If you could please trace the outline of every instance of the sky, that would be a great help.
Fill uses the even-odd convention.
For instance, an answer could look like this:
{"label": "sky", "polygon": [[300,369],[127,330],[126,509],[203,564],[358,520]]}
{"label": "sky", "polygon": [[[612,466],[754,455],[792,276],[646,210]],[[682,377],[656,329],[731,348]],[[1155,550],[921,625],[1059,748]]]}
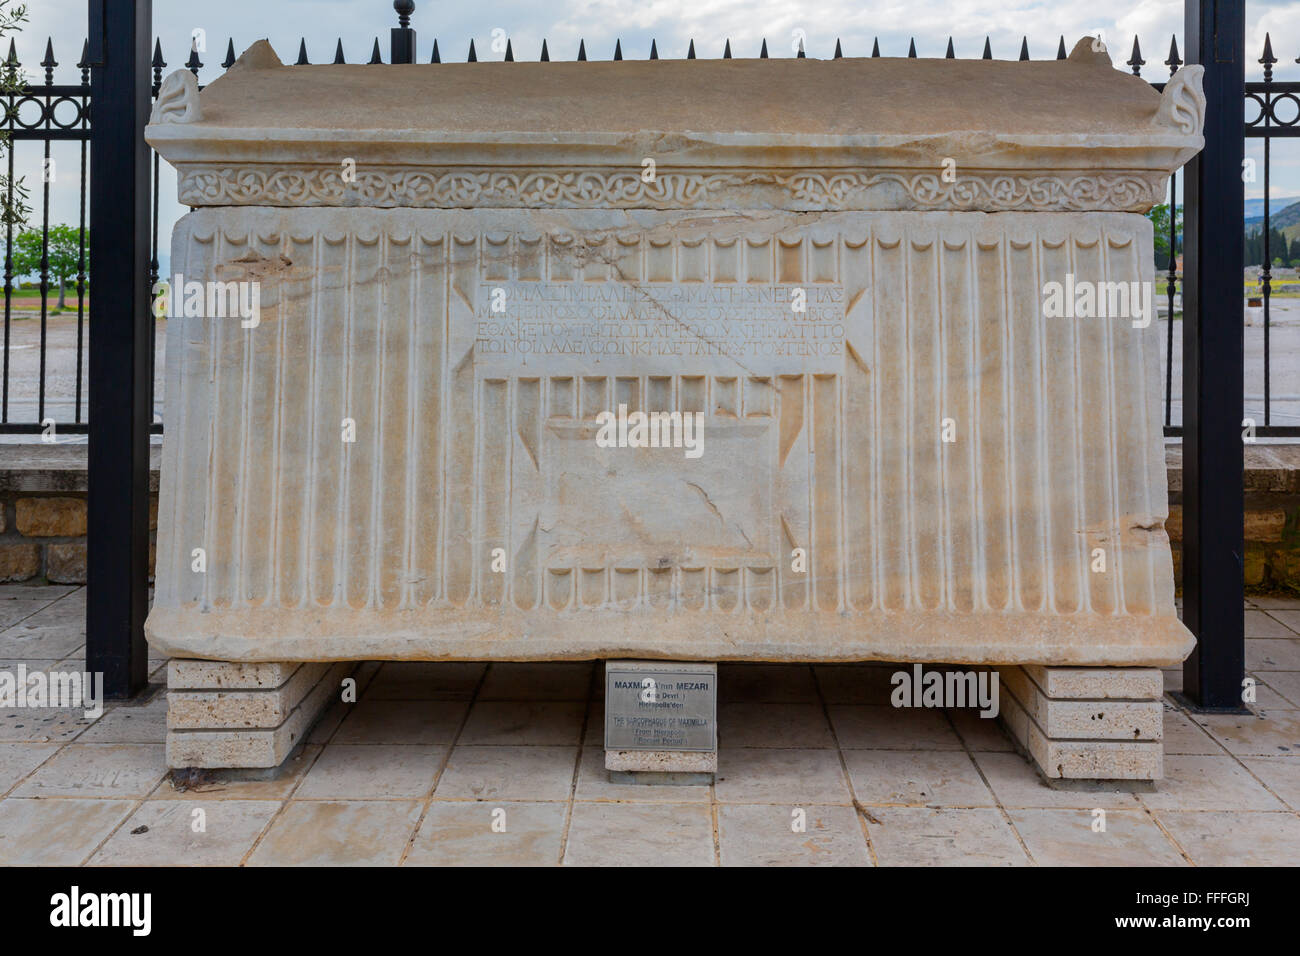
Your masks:
{"label": "sky", "polygon": [[[480,60],[502,59],[493,49],[493,35],[510,37],[516,59],[536,59],[546,37],[552,59],[575,59],[579,38],[585,39],[589,59],[611,59],[617,38],[627,59],[646,58],[653,38],[662,58],[683,58],[692,37],[699,57],[718,57],[729,37],[734,56],[756,56],[765,37],[772,56],[792,56],[798,30],[805,36],[808,57],[831,57],[838,37],[847,56],[868,55],[877,36],[883,56],[905,56],[913,36],[920,57],[943,57],[950,35],[958,57],[978,57],[988,35],[995,58],[1016,58],[1024,35],[1032,58],[1053,57],[1062,34],[1069,49],[1084,34],[1102,35],[1117,65],[1128,60],[1135,34],[1141,41],[1145,78],[1164,79],[1171,36],[1183,51],[1183,4],[1177,0],[1090,0],[1086,3],[991,0],[913,0],[875,3],[838,0],[481,0],[473,4],[416,0],[417,58],[427,63],[435,36],[444,60],[463,60],[472,37]],[[301,37],[313,62],[329,62],[340,37],[349,63],[367,60],[376,36],[387,59],[389,29],[398,21],[388,0],[153,0],[154,22],[169,72],[185,63],[193,31],[202,29],[206,47],[199,81],[208,82],[220,75],[228,37],[233,38],[237,55],[258,38],[267,38],[286,62],[294,60]],[[15,39],[19,59],[38,81],[47,37],[52,40],[56,61],[55,82],[79,82],[76,65],[86,30],[87,0],[28,0],[29,19]],[[1263,78],[1257,61],[1267,31],[1278,58],[1274,78],[1300,80],[1300,0],[1255,0],[1246,4],[1249,79]],[[52,222],[77,223],[79,150],[74,143],[55,143],[55,177],[50,194]],[[1300,198],[1300,140],[1273,141],[1271,196]],[[14,171],[32,185],[40,216],[41,146],[18,144]],[[166,239],[172,223],[185,211],[175,200],[175,178],[165,166],[161,182],[160,234]],[[1246,147],[1262,170],[1262,143],[1253,139]],[[1246,186],[1247,198],[1263,197],[1262,177]]]}

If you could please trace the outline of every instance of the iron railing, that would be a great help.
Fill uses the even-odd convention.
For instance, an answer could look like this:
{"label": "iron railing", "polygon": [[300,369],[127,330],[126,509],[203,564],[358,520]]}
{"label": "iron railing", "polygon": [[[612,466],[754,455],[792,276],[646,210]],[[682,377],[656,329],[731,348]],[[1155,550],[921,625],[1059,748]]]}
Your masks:
{"label": "iron railing", "polygon": [[[52,43],[49,39],[40,65],[44,71],[44,84],[26,84],[17,92],[5,97],[4,130],[11,142],[7,154],[7,203],[12,206],[15,200],[15,152],[19,143],[38,142],[43,150],[39,210],[42,253],[38,275],[39,350],[34,418],[15,420],[11,410],[11,368],[15,273],[14,252],[15,228],[12,222],[5,226],[3,364],[0,386],[0,431],[11,433],[41,432],[52,419],[47,417],[47,375],[50,273],[49,263],[51,170],[51,145],[58,141],[76,141],[80,145],[78,236],[78,262],[75,287],[77,302],[74,388],[72,421],[56,423],[64,431],[85,432],[83,384],[86,334],[85,296],[87,276],[86,252],[88,143],[91,90],[85,44],[78,65],[80,84],[54,84],[55,61]],[[21,66],[11,39],[6,60],[0,68],[15,88]]]}

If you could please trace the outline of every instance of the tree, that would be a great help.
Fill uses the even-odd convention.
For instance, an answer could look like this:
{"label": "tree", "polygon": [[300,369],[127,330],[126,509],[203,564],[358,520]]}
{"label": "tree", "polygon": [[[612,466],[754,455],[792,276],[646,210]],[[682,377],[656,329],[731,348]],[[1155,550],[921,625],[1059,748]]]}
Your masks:
{"label": "tree", "polygon": [[[1261,227],[1256,227],[1244,237],[1245,251],[1244,265],[1263,265],[1266,259],[1265,252],[1265,236]],[[1289,243],[1285,235],[1275,227],[1271,227],[1268,232],[1267,259],[1274,264],[1279,264],[1277,260],[1290,257]]]}
{"label": "tree", "polygon": [[[68,225],[51,225],[48,234],[48,275],[50,280],[57,285],[59,292],[56,308],[61,309],[65,308],[65,290],[70,281],[78,274],[82,247],[78,229]],[[13,268],[16,275],[40,275],[43,247],[42,233],[38,230],[25,230],[16,236],[14,242],[14,261]],[[87,229],[86,238],[86,260],[88,264],[89,234]]]}
{"label": "tree", "polygon": [[[1170,208],[1168,204],[1160,204],[1152,208],[1147,214],[1147,218],[1152,222],[1156,267],[1158,271],[1168,270],[1170,259]],[[1182,250],[1182,208],[1175,208],[1175,219],[1174,257]]]}
{"label": "tree", "polygon": [[[0,225],[21,225],[25,222],[28,211],[25,201],[28,195],[27,189],[21,180],[11,181],[7,175],[0,173]],[[10,7],[11,0],[0,0],[0,39],[17,31],[19,25],[27,19],[26,7],[22,4]],[[8,95],[21,94],[24,88],[24,81],[14,66],[7,65],[0,69],[0,94]],[[8,133],[0,132],[0,157],[6,147],[11,148]]]}

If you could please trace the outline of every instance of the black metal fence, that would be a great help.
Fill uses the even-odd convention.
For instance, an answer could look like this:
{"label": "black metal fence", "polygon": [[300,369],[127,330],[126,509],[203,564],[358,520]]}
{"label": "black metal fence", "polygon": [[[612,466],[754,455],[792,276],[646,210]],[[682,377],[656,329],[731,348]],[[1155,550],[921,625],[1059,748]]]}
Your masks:
{"label": "black metal fence", "polygon": [[[15,416],[11,403],[13,340],[16,305],[23,305],[15,290],[15,223],[5,225],[3,363],[3,378],[0,384],[0,431],[11,433],[33,433],[45,430],[54,419],[47,417],[47,394],[51,227],[50,214],[51,185],[54,180],[52,143],[72,140],[79,144],[79,209],[77,225],[75,365],[71,419],[55,423],[64,431],[85,432],[84,383],[86,332],[85,292],[87,279],[87,204],[89,124],[91,91],[85,44],[77,64],[81,79],[79,84],[54,84],[54,70],[58,65],[49,39],[40,66],[45,74],[43,84],[22,84],[18,91],[6,96],[4,130],[8,137],[6,201],[9,208],[15,204],[15,151],[24,143],[38,143],[43,151],[39,200],[35,195],[30,217],[39,217],[40,257],[37,273],[39,331],[34,406],[27,415]],[[21,66],[12,39],[2,70],[13,87],[18,87]]]}
{"label": "black metal fence", "polygon": [[[1266,435],[1293,437],[1300,436],[1300,428],[1295,425],[1272,425],[1273,399],[1271,357],[1273,254],[1272,216],[1269,201],[1271,181],[1271,141],[1275,138],[1300,138],[1300,81],[1279,82],[1273,79],[1273,67],[1278,61],[1273,52],[1270,37],[1266,34],[1262,55],[1258,61],[1263,67],[1263,81],[1249,81],[1244,85],[1247,109],[1245,138],[1262,139],[1264,156],[1262,175],[1264,197],[1261,228],[1262,246],[1262,265],[1259,283],[1263,330],[1262,396],[1263,414],[1262,433]],[[1295,114],[1288,117],[1286,111],[1294,108]],[[1300,400],[1300,396],[1291,396],[1287,401]],[[1253,106],[1257,111],[1253,117],[1249,111]]]}

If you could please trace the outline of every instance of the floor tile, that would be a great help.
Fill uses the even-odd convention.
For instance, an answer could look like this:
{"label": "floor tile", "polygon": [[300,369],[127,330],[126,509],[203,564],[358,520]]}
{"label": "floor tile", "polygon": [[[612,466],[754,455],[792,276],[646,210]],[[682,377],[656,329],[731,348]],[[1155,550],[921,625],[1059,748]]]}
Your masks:
{"label": "floor tile", "polygon": [[1263,782],[1265,786],[1293,810],[1300,811],[1300,756],[1278,756],[1276,757],[1245,757],[1242,761],[1248,770]]}
{"label": "floor tile", "polygon": [[864,804],[880,804],[934,806],[996,806],[995,800],[967,753],[946,751],[847,751],[845,758],[857,800]]}
{"label": "floor tile", "polygon": [[1282,595],[1250,595],[1247,602],[1256,607],[1271,610],[1300,610],[1300,598]]}
{"label": "floor tile", "polygon": [[818,806],[803,808],[762,805],[726,805],[718,809],[720,860],[723,866],[870,866],[871,862],[858,813],[850,807]]}
{"label": "floor tile", "polygon": [[1139,798],[1144,805],[1156,810],[1211,810],[1229,808],[1240,810],[1283,810],[1282,804],[1242,768],[1233,756],[1200,756],[1166,755],[1164,759],[1164,779],[1157,781],[1155,792],[1139,794]]}
{"label": "floor tile", "polygon": [[610,783],[604,763],[604,749],[585,746],[581,757],[576,796],[578,800],[622,801],[656,803],[709,803],[712,789],[707,785],[668,785],[637,783]]}
{"label": "floor tile", "polygon": [[0,802],[0,865],[75,866],[84,861],[130,811],[135,804],[130,800],[77,799],[63,800],[9,798]]}
{"label": "floor tile", "polygon": [[1128,808],[1139,809],[1141,805],[1137,797],[1131,790],[1117,784],[1081,787],[1077,785],[1060,788],[1049,786],[1028,760],[1018,754],[988,753],[976,753],[974,758],[998,800],[1006,807],[1045,808]]}
{"label": "floor tile", "polygon": [[1188,865],[1176,847],[1145,810],[1091,809],[1010,809],[1008,814],[1035,861],[1039,866],[1079,866],[1102,867],[1166,866],[1175,867]]}
{"label": "floor tile", "polygon": [[794,805],[815,804],[849,804],[851,799],[838,752],[831,750],[787,750],[738,749],[720,751],[715,790],[718,801],[734,803],[770,803]]}
{"label": "floor tile", "polygon": [[435,802],[430,805],[405,862],[409,866],[555,866],[559,861],[567,806],[557,803],[486,802]]}
{"label": "floor tile", "polygon": [[1283,611],[1271,613],[1263,610],[1244,610],[1244,619],[1245,637],[1249,639],[1258,638],[1291,638],[1298,635],[1278,616],[1287,612]]}
{"label": "floor tile", "polygon": [[572,789],[578,748],[562,746],[462,746],[455,747],[437,786],[435,797],[478,800],[567,801]]}
{"label": "floor tile", "polygon": [[1201,812],[1160,811],[1157,817],[1193,862],[1199,866],[1259,866],[1294,865],[1300,858],[1300,818],[1293,813],[1279,812],[1258,813],[1225,811]]}
{"label": "floor tile", "polygon": [[579,662],[504,662],[491,664],[478,695],[478,700],[551,700],[586,701],[589,696],[594,668],[593,661]]}
{"label": "floor tile", "polygon": [[1244,704],[1252,709],[1283,710],[1297,710],[1297,705],[1279,693],[1273,685],[1277,678],[1283,678],[1276,683],[1287,683],[1286,677],[1296,675],[1298,672],[1280,671],[1262,671],[1247,675],[1256,681],[1254,688],[1254,701],[1243,700]]}
{"label": "floor tile", "polygon": [[942,710],[921,708],[896,708],[888,706],[832,705],[827,709],[841,749],[937,750],[963,750],[961,741]]}
{"label": "floor tile", "polygon": [[958,734],[967,749],[974,751],[999,752],[1014,752],[1014,745],[1003,729],[1001,721],[995,718],[985,718],[980,716],[978,711],[966,708],[962,709],[953,708],[946,711]]}
{"label": "floor tile", "polygon": [[1185,712],[1166,706],[1163,717],[1163,742],[1166,755],[1222,755],[1225,749]]}
{"label": "floor tile", "polygon": [[335,743],[326,746],[293,795],[295,800],[323,799],[328,800],[392,799],[425,797],[431,792],[436,776],[448,749],[447,745],[352,745]]}
{"label": "floor tile", "polygon": [[802,664],[721,663],[718,674],[718,692],[720,702],[733,703],[743,702],[800,703],[814,703],[818,701],[818,693],[811,666]]}
{"label": "floor tile", "polygon": [[83,586],[51,602],[26,619],[23,623],[38,626],[65,626],[84,627],[87,604],[86,590]]}
{"label": "floor tile", "polygon": [[322,746],[307,744],[290,756],[272,776],[264,778],[259,771],[249,775],[225,771],[213,772],[208,779],[202,780],[195,786],[178,790],[168,778],[150,797],[150,801],[171,799],[234,800],[257,801],[287,799],[292,795],[323,750]]}
{"label": "floor tile", "polygon": [[[348,702],[338,699],[331,702],[327,708],[322,712],[308,733],[307,744],[322,745],[332,742],[342,724],[353,712],[358,704],[354,702]],[[361,700],[371,700],[363,695]]]}
{"label": "floor tile", "polygon": [[165,693],[143,706],[120,705],[107,712],[87,728],[77,739],[78,744],[93,743],[166,743],[166,698]]}
{"label": "floor tile", "polygon": [[28,619],[37,612],[48,606],[53,601],[54,597],[46,598],[37,596],[29,598],[18,597],[10,598],[0,598],[0,628],[8,628],[19,624]]}
{"label": "floor tile", "polygon": [[1267,711],[1259,709],[1249,714],[1241,715],[1215,714],[1198,714],[1193,718],[1231,753],[1239,756],[1300,755],[1300,710]]}
{"label": "floor tile", "polygon": [[22,623],[0,632],[0,658],[13,659],[52,658],[63,660],[85,644],[84,624],[36,625],[34,615]]}
{"label": "floor tile", "polygon": [[90,726],[92,721],[83,716],[84,711],[58,708],[0,708],[0,742],[47,742],[64,743],[76,738]]}
{"label": "floor tile", "polygon": [[125,821],[89,861],[91,865],[134,866],[237,866],[282,804],[277,801],[199,800],[152,800],[145,803]]}
{"label": "floor tile", "polygon": [[55,744],[38,744],[0,743],[0,796],[5,793],[57,751],[59,747]]}
{"label": "floor tile", "polygon": [[332,866],[360,866],[397,865],[419,821],[421,805],[420,801],[292,801],[279,815],[247,861],[248,865],[292,866],[297,865]]}
{"label": "floor tile", "polygon": [[6,583],[0,586],[0,604],[5,604],[11,601],[29,600],[44,606],[77,590],[83,586],[73,585]]}
{"label": "floor tile", "polygon": [[18,668],[20,664],[25,668],[25,672],[29,674],[39,671],[48,671],[59,663],[58,659],[0,659],[0,673],[6,673],[17,683],[19,676]]}
{"label": "floor tile", "polygon": [[1102,819],[1092,810],[1066,809],[1011,809],[1008,814],[1035,861],[1041,866],[1186,866],[1187,862],[1166,835],[1144,810],[1101,810],[1105,815]]}
{"label": "floor tile", "polygon": [[784,703],[728,703],[718,707],[718,732],[719,746],[727,748],[833,748],[835,743],[822,704]]}
{"label": "floor tile", "polygon": [[157,786],[166,772],[164,745],[110,744],[87,745],[70,744],[40,767],[14,791],[14,795],[26,797],[144,797]]}
{"label": "floor tile", "polygon": [[1261,672],[1259,676],[1265,684],[1279,695],[1292,707],[1300,707],[1300,671],[1273,671],[1269,672]]}
{"label": "floor tile", "polygon": [[830,704],[855,704],[890,707],[890,698],[894,689],[893,676],[896,672],[908,669],[910,665],[899,664],[893,665],[814,665],[814,673],[823,700]]}
{"label": "floor tile", "polygon": [[1262,671],[1300,671],[1300,638],[1283,640],[1247,640],[1245,648],[1247,672]]}
{"label": "floor tile", "polygon": [[657,805],[653,804],[574,803],[564,858],[566,866],[713,866],[715,861],[712,815],[709,807],[690,804]]}
{"label": "floor tile", "polygon": [[469,699],[474,694],[488,666],[480,662],[385,662],[365,692],[366,698],[388,700],[430,700]]}
{"label": "floor tile", "polygon": [[475,701],[459,743],[466,745],[576,745],[579,741],[586,704],[575,702],[554,702]]}
{"label": "floor tile", "polygon": [[879,864],[883,866],[991,866],[1026,865],[1029,861],[1010,827],[996,809],[871,808],[867,820],[868,833]]}
{"label": "floor tile", "polygon": [[[1293,636],[1300,634],[1300,606],[1293,604],[1283,607],[1268,608],[1267,613],[1290,630]],[[1248,632],[1247,637],[1252,636]],[[1281,603],[1276,601],[1271,603]]]}
{"label": "floor tile", "polygon": [[330,744],[448,744],[453,742],[462,724],[467,707],[466,702],[429,700],[417,701],[373,700],[362,698],[353,708],[330,740]]}

